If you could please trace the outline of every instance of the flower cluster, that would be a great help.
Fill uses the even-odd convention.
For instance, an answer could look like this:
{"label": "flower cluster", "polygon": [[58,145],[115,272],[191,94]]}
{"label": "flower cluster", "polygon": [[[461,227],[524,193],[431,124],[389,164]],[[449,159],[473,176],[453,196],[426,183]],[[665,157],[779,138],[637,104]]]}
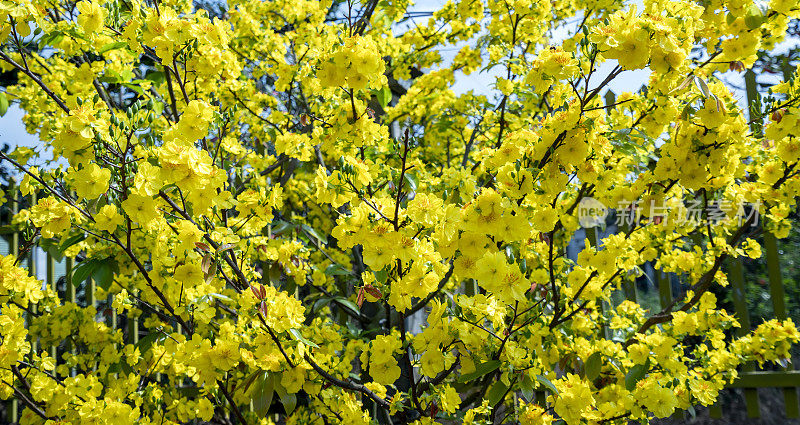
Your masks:
{"label": "flower cluster", "polygon": [[[78,1],[10,0],[0,4],[0,68],[11,82],[0,95],[0,115],[9,102],[25,111],[23,123],[50,153],[22,148],[0,154],[0,162],[25,176],[0,197],[14,206],[9,229],[21,232],[23,249],[0,260],[0,398],[18,400],[21,425],[236,422],[252,424],[286,424],[459,423],[581,424],[642,422],[714,402],[747,361],[784,363],[800,335],[791,320],[773,320],[748,330],[712,295],[729,291],[730,263],[778,253],[759,243],[758,233],[787,236],[800,192],[800,79],[787,77],[747,111],[726,78],[758,64],[800,14],[797,1],[774,1],[762,8],[740,0],[645,0],[635,6],[619,0],[549,1],[452,0],[422,20],[407,1],[348,3],[306,0],[230,0],[222,8],[188,1],[92,0]],[[20,265],[29,248],[76,260],[63,282],[47,288]],[[692,289],[669,299],[635,301],[635,283],[648,269]],[[644,90],[609,93],[612,82],[647,74]],[[586,222],[591,205],[616,206],[619,222],[613,227],[609,210]],[[464,91],[461,84],[465,75],[484,77],[486,88]],[[680,219],[686,205],[696,205],[697,220]],[[576,232],[587,237],[575,246]]]}

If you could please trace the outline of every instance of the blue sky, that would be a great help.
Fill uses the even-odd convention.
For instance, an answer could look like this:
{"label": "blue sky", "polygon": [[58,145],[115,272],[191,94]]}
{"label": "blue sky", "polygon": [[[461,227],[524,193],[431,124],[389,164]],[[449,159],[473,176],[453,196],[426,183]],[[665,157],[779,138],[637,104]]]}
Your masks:
{"label": "blue sky", "polygon": [[36,146],[39,142],[38,137],[30,134],[26,132],[22,119],[24,112],[16,104],[12,104],[9,108],[6,115],[0,119],[0,144],[8,144],[12,146]]}
{"label": "blue sky", "polygon": [[[0,118],[0,144],[9,144],[12,148],[17,146],[40,147],[40,142],[37,136],[29,134],[25,129],[22,119],[24,112],[13,103],[4,117]],[[458,73],[455,85],[453,88],[456,93],[463,93],[473,89],[476,93],[491,95],[494,74],[490,72],[486,73],[475,72],[468,76]],[[627,72],[613,81],[610,88],[616,92],[637,90],[646,81],[649,71],[645,70]],[[436,10],[446,2],[440,0],[420,0],[409,11],[419,12]],[[461,46],[444,48],[440,54],[449,62]],[[598,81],[602,80],[602,76],[607,74],[617,64],[609,62],[600,66]],[[45,153],[46,158],[39,158],[30,162],[32,164],[41,164],[44,160],[49,159],[50,155]],[[566,32],[554,34],[556,39],[565,37]],[[427,21],[427,18],[417,18],[420,22]]]}
{"label": "blue sky", "polygon": [[[23,112],[13,103],[4,117],[0,118],[0,144],[8,144],[14,147],[18,146],[39,147],[40,143],[37,136],[27,133],[22,122]],[[453,88],[456,93],[463,93],[473,89],[476,93],[491,95],[495,73],[491,72],[480,73],[476,72],[468,76],[459,72],[456,76],[456,82]],[[637,91],[647,80],[650,73],[648,69],[633,71],[626,71],[612,81],[608,88],[618,94],[627,91]],[[744,86],[743,78],[744,73],[727,72],[721,76],[726,81],[730,83],[735,96],[743,107],[745,95],[743,91],[735,88]],[[444,4],[445,0],[419,0],[410,10],[416,12],[434,11]],[[616,66],[616,61],[608,61],[599,66],[598,75],[595,81],[600,81]],[[458,45],[442,49],[441,53],[444,59],[449,62],[462,45]],[[780,44],[775,50],[777,52],[784,51],[791,47],[798,45],[798,40],[790,39]],[[554,44],[558,44],[560,40],[568,36],[567,30],[556,31],[553,37]],[[30,162],[39,165],[49,158],[50,154],[44,154],[45,158],[39,158]],[[427,21],[427,17],[417,19],[419,23]],[[641,0],[633,0],[637,5],[641,7]],[[765,77],[759,77],[763,81]]]}

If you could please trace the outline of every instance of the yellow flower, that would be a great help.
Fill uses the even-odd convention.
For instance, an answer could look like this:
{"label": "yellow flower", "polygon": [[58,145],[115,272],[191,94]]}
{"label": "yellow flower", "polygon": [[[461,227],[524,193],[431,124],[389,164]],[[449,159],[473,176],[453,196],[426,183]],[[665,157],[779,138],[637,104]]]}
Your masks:
{"label": "yellow flower", "polygon": [[377,382],[384,385],[392,385],[400,376],[401,370],[396,361],[392,359],[384,362],[378,362],[370,360],[369,367],[369,372],[373,379]]}
{"label": "yellow flower", "polygon": [[150,223],[158,217],[158,213],[155,206],[155,201],[150,197],[134,193],[129,195],[127,199],[122,202],[122,208],[132,221],[144,226]]}
{"label": "yellow flower", "polygon": [[565,378],[555,381],[554,384],[559,391],[558,396],[552,396],[554,399],[555,412],[569,425],[578,424],[582,422],[582,418],[593,408],[595,401],[591,391],[589,385],[578,376],[573,374],[568,374]]}
{"label": "yellow flower", "polygon": [[77,8],[79,12],[78,19],[78,23],[88,35],[96,32],[103,26],[104,20],[107,15],[107,10],[97,3],[85,0],[77,3]]}
{"label": "yellow flower", "polygon": [[627,70],[631,70],[644,68],[647,64],[650,56],[649,39],[649,33],[644,29],[640,28],[636,28],[625,32],[622,41],[617,49],[607,56],[618,59],[621,67]]}
{"label": "yellow flower", "polygon": [[538,232],[545,233],[549,232],[553,230],[558,220],[558,216],[555,210],[548,206],[541,206],[534,212],[532,225]]}
{"label": "yellow flower", "polygon": [[116,230],[118,226],[123,224],[123,217],[118,212],[116,206],[108,204],[102,207],[94,217],[95,218],[96,226],[99,230],[112,233]]}
{"label": "yellow flower", "polygon": [[194,286],[203,282],[203,273],[200,267],[200,264],[192,263],[179,265],[175,270],[173,276],[176,281],[181,285],[186,288]]}
{"label": "yellow flower", "polygon": [[80,170],[73,170],[70,174],[70,178],[78,196],[88,199],[94,199],[107,191],[109,187],[109,182],[111,174],[110,170],[101,168],[96,164],[91,163],[86,165]]}
{"label": "yellow flower", "polygon": [[441,391],[440,396],[440,406],[443,411],[449,413],[455,413],[459,406],[461,402],[461,398],[455,388],[449,385],[445,385]]}
{"label": "yellow flower", "polygon": [[545,412],[543,408],[533,403],[527,404],[522,401],[521,406],[523,412],[519,418],[522,425],[550,425],[553,421],[553,416]]}

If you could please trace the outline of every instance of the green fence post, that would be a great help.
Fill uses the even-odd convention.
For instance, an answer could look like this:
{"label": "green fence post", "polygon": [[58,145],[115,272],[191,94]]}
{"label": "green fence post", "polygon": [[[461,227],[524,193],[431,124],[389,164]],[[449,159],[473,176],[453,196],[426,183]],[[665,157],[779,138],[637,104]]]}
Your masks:
{"label": "green fence post", "polygon": [[[671,282],[669,275],[661,270],[654,267],[654,271],[659,294],[659,302],[662,309],[664,309],[672,303],[673,297]],[[672,419],[683,420],[685,416],[685,412],[680,410],[676,410],[671,417]]]}
{"label": "green fence post", "polygon": [[634,279],[626,280],[622,284],[623,292],[627,301],[637,302],[637,295],[635,281]]}
{"label": "green fence post", "polygon": [[82,282],[86,285],[84,290],[86,302],[87,307],[91,306],[92,307],[96,307],[96,298],[95,296],[96,284],[93,278],[89,277],[86,281]]}
{"label": "green fence post", "polygon": [[[83,282],[85,286],[84,290],[87,307],[96,307],[96,296],[95,292],[96,288],[96,284],[93,278],[89,277],[86,281]],[[95,309],[94,321],[97,321],[97,310]],[[95,370],[96,366],[91,369]]]}
{"label": "green fence post", "polygon": [[709,417],[713,419],[718,419],[722,418],[723,415],[722,406],[721,399],[720,401],[718,397],[718,400],[713,404],[709,406],[708,405]]}
{"label": "green fence post", "polygon": [[65,300],[74,304],[76,295],[75,287],[72,280],[72,273],[74,264],[74,260],[71,258],[65,258]]}
{"label": "green fence post", "polygon": [[[72,277],[74,262],[74,258],[66,258],[65,261],[65,303],[76,303],[76,289]],[[71,341],[67,340],[65,347],[65,352],[75,353],[75,348]],[[70,375],[74,375],[76,370],[71,368]]]}
{"label": "green fence post", "polygon": [[[10,411],[10,423],[17,423],[19,419],[19,402],[16,397],[12,401]],[[9,190],[12,194],[12,217],[18,213],[19,209],[19,199],[16,188],[12,185]],[[15,256],[19,255],[19,233],[15,231],[12,235],[12,240],[10,254]]]}
{"label": "green fence post", "polygon": [[129,339],[128,343],[137,344],[139,340],[139,327],[138,318],[131,317],[131,313],[129,309],[127,316],[126,315],[128,329]]}
{"label": "green fence post", "polygon": [[[741,325],[736,332],[737,336],[743,336],[749,333],[751,329],[751,324],[746,295],[746,290],[744,280],[744,270],[742,260],[738,258],[730,262],[730,278],[732,289],[732,296],[737,318]],[[745,388],[744,393],[747,412],[748,417],[755,418],[760,416],[759,402],[757,389],[753,388]],[[749,362],[742,367],[742,373],[751,372],[755,370],[755,365],[751,362]]]}
{"label": "green fence post", "polygon": [[[37,265],[34,258],[34,252],[36,248],[32,243],[32,241],[26,241],[27,248],[26,261],[28,268],[28,272],[34,279],[38,279],[37,272]],[[31,356],[37,353],[40,348],[38,340],[31,338]],[[26,318],[25,322],[27,327],[29,327],[33,318],[29,313],[24,314]],[[35,304],[31,304],[29,308],[33,314],[37,314],[38,310],[38,306]],[[31,196],[31,206],[37,204],[37,197],[34,191]]]}
{"label": "green fence post", "polygon": [[656,269],[655,272],[656,278],[656,282],[658,287],[659,295],[659,300],[661,308],[664,309],[672,303],[673,297],[671,285],[671,280],[670,276],[666,273],[659,269]]}
{"label": "green fence post", "polygon": [[[766,256],[771,298],[774,310],[775,318],[779,320],[785,320],[787,316],[785,301],[785,296],[780,267],[776,237],[770,233],[764,233],[764,244]],[[783,388],[786,413],[787,418],[796,418],[800,417],[800,406],[798,403],[797,387]],[[784,370],[789,370],[791,366],[787,366]]]}
{"label": "green fence post", "polygon": [[[599,250],[598,241],[598,236],[596,227],[589,228],[584,228],[586,239],[589,243],[596,251]],[[604,321],[603,323],[601,332],[601,336],[605,338],[610,340],[612,335],[611,334],[610,329]],[[602,300],[600,305],[601,309],[601,313],[604,317],[606,311],[608,311],[611,307],[607,301]],[[550,243],[554,243],[554,241],[550,241]]]}
{"label": "green fence post", "polygon": [[[734,306],[741,325],[736,334],[742,336],[749,332],[751,328],[749,313],[747,309],[747,303],[744,282],[743,264],[741,259],[736,259],[733,263],[731,271],[733,290]],[[751,130],[754,134],[758,129],[753,120],[754,116],[754,111],[760,106],[756,104],[758,97],[758,93],[755,73],[752,68],[746,71],[744,76],[746,92],[748,117],[751,121]],[[760,417],[757,390],[753,388],[745,388],[744,391],[748,417]],[[754,371],[755,367],[751,362],[743,366],[742,371],[745,373]]]}
{"label": "green fence post", "polygon": [[[623,292],[625,297],[627,301],[637,302],[637,291],[635,281],[635,277],[630,279],[626,279],[622,282],[622,286]],[[621,229],[623,233],[627,234],[630,230],[630,226],[626,221]],[[610,93],[613,97],[614,93],[609,90],[606,95]],[[613,104],[615,100],[611,100],[611,104]]]}
{"label": "green fence post", "polygon": [[[46,257],[46,283],[47,287],[52,288],[57,294],[58,290],[55,278],[55,261],[51,254],[47,252]],[[56,362],[58,361],[57,350],[58,343],[54,342],[50,349],[50,354]]]}
{"label": "green fence post", "polygon": [[109,325],[112,329],[116,330],[118,325],[118,316],[116,311],[113,307],[113,296],[109,295],[106,298],[107,305],[110,310],[110,316],[108,319]]}

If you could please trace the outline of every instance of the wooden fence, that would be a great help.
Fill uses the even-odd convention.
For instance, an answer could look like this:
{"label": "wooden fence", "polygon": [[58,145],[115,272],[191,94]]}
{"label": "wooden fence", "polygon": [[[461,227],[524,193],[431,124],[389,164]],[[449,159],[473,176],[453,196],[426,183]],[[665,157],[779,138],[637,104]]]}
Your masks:
{"label": "wooden fence", "polygon": [[[136,344],[140,336],[138,320],[120,320],[111,305],[111,299],[99,300],[95,297],[96,285],[92,277],[80,282],[73,282],[73,269],[76,263],[73,258],[59,258],[37,246],[28,243],[23,233],[13,230],[10,225],[10,219],[22,208],[27,208],[36,203],[36,195],[23,198],[17,197],[17,191],[8,187],[0,187],[0,190],[5,190],[8,203],[0,206],[0,257],[11,254],[24,256],[21,262],[29,271],[31,275],[40,279],[44,288],[51,288],[57,291],[62,300],[84,306],[101,307],[101,312],[97,314],[96,320],[105,320],[106,324],[114,328],[125,327],[125,342]],[[4,405],[0,411],[0,424],[16,424],[20,416],[21,405],[15,398]],[[49,347],[50,355],[58,360],[66,348],[66,343],[59,347]],[[38,347],[34,344],[34,350]]]}
{"label": "wooden fence", "polygon": [[[80,305],[101,307],[96,320],[105,320],[110,327],[124,327],[125,342],[137,344],[140,336],[139,322],[119,318],[111,307],[110,299],[97,300],[95,296],[95,282],[90,278],[81,282],[72,282],[72,271],[76,261],[71,258],[58,259],[36,246],[31,246],[23,235],[9,227],[9,220],[21,207],[26,208],[36,201],[34,197],[11,199],[0,211],[0,255],[20,254],[20,249],[24,251],[24,263],[33,275],[42,280],[43,286],[54,288],[66,302],[76,302]],[[760,417],[758,388],[780,388],[783,392],[785,404],[785,418],[800,418],[800,407],[797,389],[800,385],[800,371],[793,370],[790,365],[784,370],[759,371],[753,364],[747,364],[741,370],[738,378],[729,388],[742,388],[748,417]],[[763,250],[768,272],[769,291],[776,319],[786,319],[787,313],[777,242],[774,236],[766,234],[763,241]],[[729,288],[735,309],[735,315],[743,326],[737,331],[741,336],[751,330],[751,320],[746,294],[743,263],[740,259],[727,263],[730,283]],[[673,301],[673,277],[655,270],[654,288],[658,295],[658,303],[662,308]],[[639,302],[645,297],[653,297],[638,288],[635,282],[629,281],[624,284],[618,298]],[[12,400],[0,409],[0,424],[17,422],[21,407],[16,400]],[[711,418],[722,418],[725,407],[719,403],[709,408]],[[596,229],[586,231],[586,237],[595,247],[597,240]],[[57,358],[59,348],[51,347],[52,355]],[[16,191],[7,190],[9,199]],[[538,398],[543,399],[543,394],[537,394]]]}
{"label": "wooden fence", "polygon": [[[798,387],[800,387],[800,371],[793,369],[791,363],[783,370],[756,370],[756,365],[751,362],[742,366],[737,379],[727,387],[733,389],[743,389],[744,399],[748,417],[753,418],[761,417],[758,389],[779,388],[783,391],[786,418],[800,418],[800,403],[798,399]],[[782,320],[787,318],[784,287],[782,279],[777,241],[773,235],[765,232],[762,249],[768,272],[769,293],[774,312],[774,318]],[[742,326],[736,330],[738,336],[747,334],[752,328],[744,275],[744,266],[741,258],[726,263],[730,284],[729,288],[734,307],[734,313]],[[658,292],[658,304],[662,309],[674,300],[672,276],[655,270],[655,288]],[[647,294],[642,292],[633,281],[625,281],[620,295],[625,299],[639,303]],[[716,419],[723,418],[724,407],[720,401],[709,407],[709,417]],[[586,237],[596,247],[596,231],[588,231]],[[680,412],[675,415],[682,416],[688,412]]]}

